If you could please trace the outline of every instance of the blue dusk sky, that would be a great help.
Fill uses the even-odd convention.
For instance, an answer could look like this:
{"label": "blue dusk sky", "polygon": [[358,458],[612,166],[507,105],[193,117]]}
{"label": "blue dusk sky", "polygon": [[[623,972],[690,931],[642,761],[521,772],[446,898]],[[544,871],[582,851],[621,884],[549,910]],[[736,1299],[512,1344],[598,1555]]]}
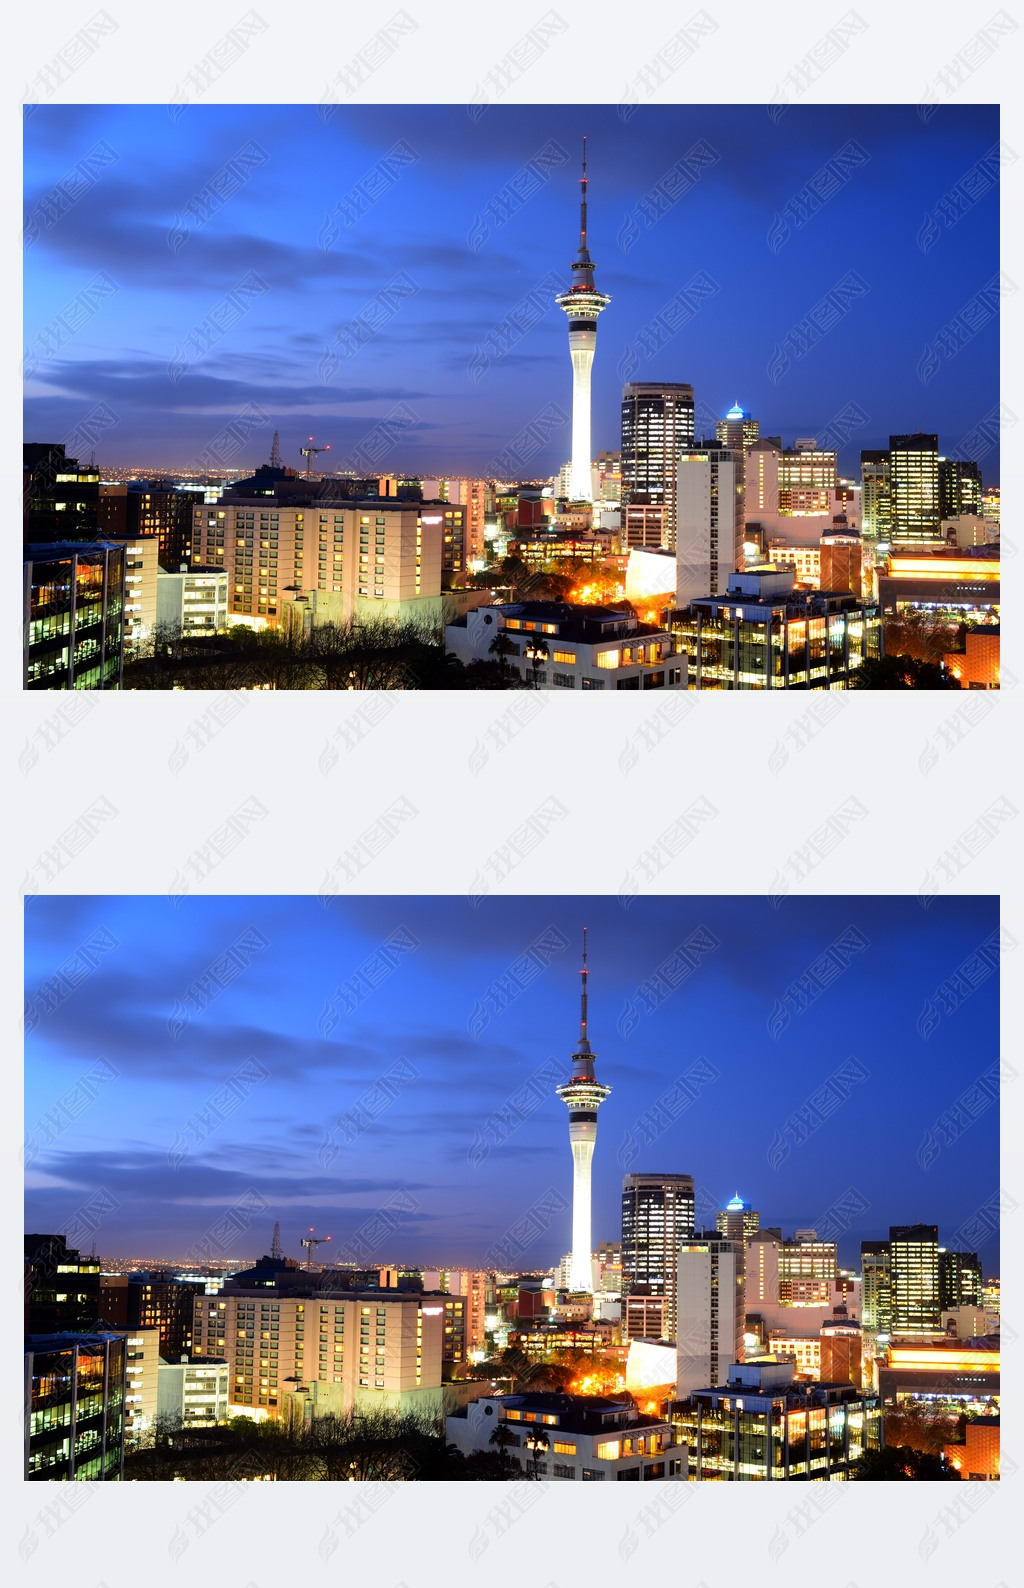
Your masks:
{"label": "blue dusk sky", "polygon": [[[364,468],[359,445],[390,414],[392,428],[372,453],[380,467],[424,474],[488,471],[519,434],[520,475],[549,475],[568,458],[571,375],[565,320],[553,297],[568,286],[577,239],[580,137],[589,136],[590,238],[598,288],[612,297],[600,320],[593,377],[593,451],[617,448],[623,379],[692,382],[700,433],[738,401],[770,435],[838,437],[841,470],[857,473],[861,448],[887,447],[890,433],[934,430],[951,458],[998,404],[998,326],[990,284],[998,271],[997,106],[940,105],[926,122],[914,106],[791,106],[776,120],[761,106],[642,106],[625,120],[615,106],[492,106],[475,122],[465,106],[340,106],[325,118],[315,106],[46,106],[35,106],[26,122],[26,440],[63,441],[103,404],[96,455],[101,465],[186,468],[215,445],[230,466],[266,462],[277,427],[285,464],[300,468],[299,446],[313,433],[335,468]],[[986,483],[998,483],[998,450],[972,443]]]}
{"label": "blue dusk sky", "polygon": [[700,1223],[738,1191],[770,1226],[836,1228],[841,1262],[857,1267],[861,1239],[887,1238],[890,1223],[936,1222],[941,1243],[979,1249],[987,1273],[998,1272],[998,1242],[989,1213],[999,1185],[998,1108],[991,1082],[975,1085],[998,1061],[998,979],[989,945],[970,965],[971,995],[938,992],[999,927],[994,898],[870,898],[668,897],[486,898],[476,908],[464,897],[250,898],[36,897],[27,906],[26,1230],[91,1229],[101,1256],[179,1257],[206,1241],[230,1208],[250,1208],[222,1255],[247,1258],[267,1250],[278,1219],[286,1253],[297,1258],[307,1228],[332,1237],[331,1256],[366,1255],[372,1216],[390,1205],[395,1228],[368,1260],[480,1265],[517,1228],[516,1267],[546,1267],[569,1247],[572,1168],[565,1107],[553,1090],[567,1078],[579,1027],[580,939],[589,927],[590,1029],[598,1079],[613,1089],[600,1109],[594,1171],[594,1241],[618,1239],[624,1171],[692,1173]]}

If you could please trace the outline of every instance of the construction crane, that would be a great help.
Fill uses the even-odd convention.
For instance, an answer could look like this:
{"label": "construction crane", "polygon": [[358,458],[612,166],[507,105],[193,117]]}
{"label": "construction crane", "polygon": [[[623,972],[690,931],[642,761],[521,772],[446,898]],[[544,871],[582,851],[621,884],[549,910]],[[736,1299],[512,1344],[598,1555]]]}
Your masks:
{"label": "construction crane", "polygon": [[310,1227],[310,1233],[308,1237],[301,1238],[300,1244],[309,1249],[309,1256],[307,1262],[307,1269],[312,1272],[314,1251],[315,1245],[331,1241],[331,1236],[323,1237],[315,1237],[313,1234],[313,1227]]}
{"label": "construction crane", "polygon": [[309,445],[300,448],[300,455],[307,458],[307,463],[306,474],[307,478],[312,478],[313,458],[318,454],[325,451],[330,450],[329,444],[322,447],[317,447],[313,445],[313,437],[309,436]]}
{"label": "construction crane", "polygon": [[281,1245],[281,1235],[280,1222],[276,1221],[274,1227],[270,1255],[274,1259],[283,1259],[283,1251]]}

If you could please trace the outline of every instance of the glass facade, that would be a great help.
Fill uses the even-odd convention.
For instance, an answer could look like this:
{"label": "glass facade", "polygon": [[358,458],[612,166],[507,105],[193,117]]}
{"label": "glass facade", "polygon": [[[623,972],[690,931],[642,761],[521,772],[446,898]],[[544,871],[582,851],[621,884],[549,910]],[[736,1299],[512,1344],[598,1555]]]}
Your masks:
{"label": "glass facade", "polygon": [[[666,1340],[675,1339],[676,1255],[680,1241],[694,1236],[694,1181],[687,1175],[664,1176],[627,1174],[623,1183],[621,1244],[622,1294],[628,1296],[663,1298],[658,1334]],[[626,1304],[627,1334],[636,1320],[636,1334],[646,1336],[649,1321],[647,1308],[631,1308]]]}
{"label": "glass facade", "polygon": [[890,1281],[892,1304],[891,1329],[893,1333],[927,1333],[940,1328],[940,1295],[937,1226],[913,1225],[890,1228]]}
{"label": "glass facade", "polygon": [[937,435],[918,432],[910,436],[890,436],[890,465],[891,537],[894,541],[936,542],[941,540],[941,525],[938,446]]}
{"label": "glass facade", "polygon": [[863,660],[881,655],[881,622],[877,604],[796,592],[786,602],[753,605],[721,597],[693,603],[688,609],[673,614],[669,625],[678,648],[688,655],[690,689],[734,690],[743,689],[846,689],[851,675]]}
{"label": "glass facade", "polygon": [[881,1415],[877,1396],[835,1386],[822,1386],[807,1390],[790,1390],[771,1395],[709,1390],[693,1395],[672,1411],[671,1420],[675,1440],[688,1445],[690,1481],[846,1481],[851,1464],[867,1449],[880,1448]]}
{"label": "glass facade", "polygon": [[119,1481],[123,1475],[125,1368],[125,1339],[118,1334],[27,1336],[26,1347],[26,1395],[25,1478],[37,1481]]}
{"label": "glass facade", "polygon": [[694,440],[694,401],[692,385],[682,384],[629,383],[623,390],[621,426],[621,497],[624,508],[625,545],[654,546],[673,550],[676,543],[676,476],[679,453],[692,447]]}
{"label": "glass facade", "polygon": [[72,545],[30,546],[25,549],[24,576],[24,685],[31,689],[118,689],[122,679],[125,546],[106,543]]}

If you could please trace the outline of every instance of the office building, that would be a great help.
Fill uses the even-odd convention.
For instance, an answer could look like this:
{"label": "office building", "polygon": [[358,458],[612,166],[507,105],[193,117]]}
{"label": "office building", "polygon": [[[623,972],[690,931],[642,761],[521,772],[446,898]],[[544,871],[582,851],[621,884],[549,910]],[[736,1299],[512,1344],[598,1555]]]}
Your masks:
{"label": "office building", "polygon": [[680,1243],[693,1237],[695,1200],[693,1176],[683,1174],[655,1174],[637,1173],[626,1175],[623,1181],[621,1225],[621,1270],[624,1334],[627,1339],[638,1338],[676,1340],[676,1280],[677,1254]]}
{"label": "office building", "polygon": [[919,1224],[890,1227],[891,1334],[894,1339],[901,1335],[924,1335],[941,1331],[941,1304],[937,1226]]}
{"label": "office building", "polygon": [[941,541],[941,513],[937,435],[918,432],[911,435],[890,436],[889,481],[892,543],[932,544]]}
{"label": "office building", "polygon": [[568,496],[572,501],[592,502],[594,496],[591,471],[591,376],[596,344],[597,318],[612,300],[595,289],[594,266],[587,247],[587,206],[586,141],[584,137],[579,244],[577,255],[571,266],[572,284],[568,291],[555,299],[568,318],[569,344],[573,370],[572,455]]}
{"label": "office building", "polygon": [[675,543],[677,566],[676,599],[679,608],[707,594],[717,595],[723,590],[731,572],[744,564],[743,450],[701,447],[680,452],[677,470]]}
{"label": "office building", "polygon": [[182,639],[225,632],[228,625],[228,574],[221,566],[186,565],[176,572],[161,570],[156,578],[156,619],[161,635],[179,635]]}
{"label": "office building", "polygon": [[120,1481],[123,1477],[124,1444],[125,1338],[112,1332],[27,1334],[25,1344],[25,1390],[24,1479],[31,1481]]}
{"label": "office building", "polygon": [[779,1256],[781,1240],[766,1230],[759,1229],[745,1240],[745,1264],[746,1306],[748,1311],[756,1311],[763,1305],[774,1307],[779,1304]]}
{"label": "office building", "polygon": [[860,533],[850,523],[846,513],[834,515],[830,527],[822,532],[820,540],[819,587],[823,591],[851,593],[859,598],[863,593],[863,551]]}
{"label": "office building", "polygon": [[746,449],[744,475],[744,499],[745,515],[747,519],[773,518],[779,515],[779,473],[781,446],[775,438],[761,438]]}
{"label": "office building", "polygon": [[890,482],[890,455],[888,450],[875,449],[861,451],[861,529],[865,540],[889,544],[891,538],[892,522]]}
{"label": "office building", "polygon": [[573,1292],[593,1292],[591,1220],[591,1183],[593,1154],[595,1149],[598,1109],[610,1094],[611,1089],[595,1080],[595,1058],[588,1039],[588,996],[587,935],[584,927],[581,978],[581,1003],[580,1034],[571,1062],[571,1080],[555,1090],[569,1110],[569,1135],[573,1166],[572,1257],[569,1287]]}
{"label": "office building", "polygon": [[816,515],[828,511],[831,494],[837,487],[836,468],[837,456],[834,451],[819,449],[814,438],[797,439],[794,449],[781,451],[778,455],[778,513],[790,516]]}
{"label": "office building", "polygon": [[160,1360],[158,1371],[158,1416],[170,1426],[187,1430],[193,1428],[214,1426],[226,1423],[229,1415],[229,1367],[226,1358],[183,1355],[176,1361]]}
{"label": "office building", "polygon": [[[670,1479],[686,1481],[687,1451],[675,1441],[668,1421],[638,1411],[631,1398],[621,1401],[611,1397],[536,1393],[486,1397],[472,1402],[446,1419],[446,1439],[464,1455],[504,1448],[507,1464],[538,1480],[613,1481],[644,1481]],[[503,1446],[491,1443],[496,1428],[503,1428]]]}
{"label": "office building", "polygon": [[100,1258],[93,1256],[83,1256],[77,1248],[69,1248],[63,1234],[26,1234],[24,1238],[25,1282],[25,1332],[40,1335],[56,1334],[65,1331],[80,1335],[98,1327],[101,1313]]}
{"label": "office building", "polygon": [[676,1336],[678,1355],[678,1392],[681,1397],[705,1385],[721,1383],[728,1363],[742,1360],[745,1319],[744,1243],[704,1231],[680,1243],[677,1260]]}
{"label": "office building", "polygon": [[[794,577],[794,589],[823,589],[821,572],[822,564],[822,544],[819,536],[810,545],[796,542],[787,537],[769,536],[763,560],[775,568],[791,571]],[[748,536],[764,527],[748,523],[745,530]]]}
{"label": "office building", "polygon": [[63,543],[54,541],[24,547],[23,685],[30,689],[120,689],[122,681],[125,566],[124,544],[79,541]]}
{"label": "office building", "polygon": [[796,1378],[818,1380],[821,1376],[821,1342],[820,1333],[802,1333],[798,1326],[788,1327],[773,1326],[767,1330],[767,1337],[759,1346],[766,1354],[779,1358],[793,1359]]}
{"label": "office building", "polygon": [[623,390],[621,421],[621,483],[623,510],[623,547],[644,546],[674,550],[676,545],[676,495],[679,456],[694,447],[694,387],[684,383],[629,383]]}
{"label": "office building", "polygon": [[452,1270],[447,1273],[443,1287],[450,1295],[464,1298],[464,1342],[466,1354],[470,1357],[484,1349],[489,1278],[485,1271]]}
{"label": "office building", "polygon": [[124,598],[124,648],[126,656],[136,652],[154,635],[157,621],[157,599],[159,570],[157,541],[153,538],[128,540],[125,546]]}
{"label": "office building", "polygon": [[816,1306],[828,1303],[831,1283],[836,1279],[837,1246],[835,1242],[819,1241],[814,1232],[799,1232],[796,1240],[782,1242],[779,1251],[779,1301],[792,1306]]}
{"label": "office building", "polygon": [[676,1439],[688,1446],[690,1481],[847,1481],[851,1476],[851,1467],[865,1450],[877,1450],[881,1444],[881,1420],[878,1395],[858,1390],[850,1383],[796,1382],[794,1362],[764,1357],[724,1369],[722,1384],[703,1387],[673,1405],[669,1415]]}
{"label": "office building", "polygon": [[862,1287],[862,1320],[865,1333],[889,1335],[891,1325],[890,1252],[889,1241],[869,1241],[861,1243]]}
{"label": "office building", "polygon": [[755,1235],[760,1229],[760,1213],[752,1208],[750,1203],[743,1200],[737,1193],[716,1215],[716,1229],[719,1234],[727,1236],[732,1239],[747,1239]]}
{"label": "office building", "polygon": [[125,1447],[129,1449],[136,1447],[152,1433],[156,1425],[158,1410],[159,1332],[155,1327],[148,1327],[125,1332]]}
{"label": "office building", "polygon": [[724,417],[716,421],[716,439],[720,446],[742,450],[759,442],[759,422],[751,417],[749,411],[744,410],[736,403]]}
{"label": "office building", "polygon": [[[508,671],[543,689],[615,689],[630,690],[686,687],[686,660],[678,656],[671,635],[664,627],[640,621],[631,610],[610,606],[572,605],[560,602],[523,602],[471,610],[445,627],[446,647],[463,663],[500,660]],[[501,651],[491,648],[500,637]]]}
{"label": "office building", "polygon": [[792,571],[763,568],[731,575],[725,595],[703,597],[670,615],[670,629],[678,650],[687,654],[690,689],[846,689],[862,660],[880,656],[881,626],[877,604],[848,594],[796,590]]}
{"label": "office building", "polygon": [[984,492],[980,469],[977,462],[952,460],[940,457],[938,461],[940,512],[941,520],[955,519],[962,516],[982,517]]}
{"label": "office building", "polygon": [[462,544],[465,508],[448,504],[386,499],[353,503],[346,498],[320,497],[301,503],[253,494],[244,495],[237,489],[193,511],[192,563],[205,568],[222,568],[228,576],[228,621],[276,628],[297,620],[344,622],[384,618],[432,621],[440,616],[444,551],[454,568],[456,542]]}
{"label": "office building", "polygon": [[80,465],[78,458],[66,457],[64,444],[26,443],[23,447],[23,539],[26,544],[59,543],[84,541],[91,542],[104,538],[98,519],[99,474],[94,464]]}
{"label": "office building", "polygon": [[319,1385],[339,1411],[385,1407],[404,1411],[439,1404],[445,1331],[445,1295],[388,1289],[370,1292],[314,1291],[317,1276],[308,1276],[305,1295],[259,1289],[221,1293],[220,1297],[195,1298],[194,1349],[201,1356],[223,1356],[228,1361],[231,1405],[239,1408],[262,1407],[272,1419],[283,1415],[287,1388]]}
{"label": "office building", "polygon": [[940,1310],[944,1312],[962,1307],[980,1308],[982,1303],[982,1276],[980,1263],[976,1253],[950,1250],[939,1247],[939,1278]]}

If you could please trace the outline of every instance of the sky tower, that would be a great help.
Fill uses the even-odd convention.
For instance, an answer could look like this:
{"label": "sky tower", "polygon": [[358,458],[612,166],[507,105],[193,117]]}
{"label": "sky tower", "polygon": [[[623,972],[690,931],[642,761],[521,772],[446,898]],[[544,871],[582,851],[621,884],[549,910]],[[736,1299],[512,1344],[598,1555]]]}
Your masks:
{"label": "sky tower", "polygon": [[583,138],[580,238],[578,254],[571,267],[573,280],[571,288],[555,300],[568,316],[570,352],[573,366],[572,452],[571,457],[569,494],[570,500],[591,502],[593,498],[591,474],[591,373],[596,343],[597,317],[610,301],[609,297],[596,291],[594,283],[594,266],[587,247],[587,204],[586,137]]}
{"label": "sky tower", "polygon": [[587,1036],[587,978],[586,929],[584,928],[583,948],[580,1039],[572,1059],[572,1077],[569,1083],[555,1090],[569,1108],[570,1142],[574,1163],[572,1249],[569,1288],[574,1291],[593,1292],[591,1221],[591,1168],[596,1136],[597,1110],[612,1088],[596,1083],[594,1076],[594,1059]]}

